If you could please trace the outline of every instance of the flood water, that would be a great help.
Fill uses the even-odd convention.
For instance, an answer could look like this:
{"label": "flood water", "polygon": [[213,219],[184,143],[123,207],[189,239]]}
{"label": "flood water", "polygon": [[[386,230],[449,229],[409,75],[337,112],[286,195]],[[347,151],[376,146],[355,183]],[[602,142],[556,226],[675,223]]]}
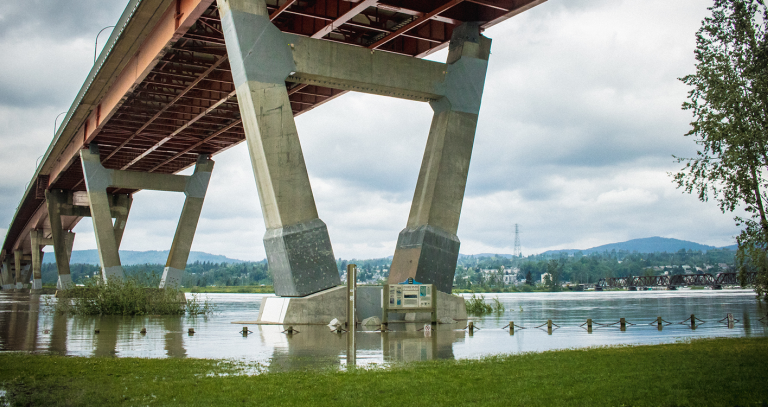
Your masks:
{"label": "flood water", "polygon": [[[284,326],[248,324],[250,335],[241,335],[242,324],[232,322],[257,320],[262,294],[208,294],[207,298],[217,305],[217,312],[211,316],[183,317],[157,316],[135,317],[84,317],[55,315],[50,304],[54,299],[50,296],[0,292],[0,351],[21,351],[79,356],[234,359],[258,367],[259,371],[280,371],[313,368],[345,368],[351,355],[356,365],[387,365],[392,363],[438,359],[468,359],[491,355],[608,345],[665,343],[700,337],[751,337],[768,335],[767,315],[768,306],[756,300],[753,290],[680,290],[674,291],[531,293],[484,294],[487,301],[497,296],[507,310],[502,313],[472,319],[477,329],[472,335],[465,329],[467,321],[437,325],[430,334],[422,333],[423,323],[392,323],[387,333],[358,329],[355,335],[355,350],[348,349],[348,333],[336,334],[324,326],[296,326],[300,333],[292,335],[283,334]],[[729,313],[737,320],[732,328],[718,321]],[[674,324],[659,329],[654,325],[657,315]],[[704,321],[692,329],[689,322],[678,324],[692,315]],[[504,328],[511,321],[527,329],[516,328],[513,336]],[[618,325],[606,326],[598,325],[618,322],[623,317],[629,323],[624,331]],[[550,318],[557,326],[550,332],[544,327],[535,329]],[[595,323],[591,332],[581,325],[590,317]],[[188,328],[194,328],[194,335],[188,335]],[[139,333],[145,327],[147,334]]]}

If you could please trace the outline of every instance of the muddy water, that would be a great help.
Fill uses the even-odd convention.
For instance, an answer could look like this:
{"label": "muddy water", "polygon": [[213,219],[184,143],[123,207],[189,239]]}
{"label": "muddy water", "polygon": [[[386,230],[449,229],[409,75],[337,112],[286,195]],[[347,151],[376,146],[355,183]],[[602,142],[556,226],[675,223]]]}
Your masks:
{"label": "muddy water", "polygon": [[[430,335],[420,331],[424,324],[391,324],[392,332],[384,333],[359,329],[355,334],[355,365],[385,364],[434,359],[459,359],[554,349],[623,344],[650,344],[680,341],[687,338],[733,336],[768,336],[767,314],[768,306],[757,301],[752,290],[681,290],[677,291],[484,294],[487,301],[497,296],[506,309],[503,313],[472,319],[480,329],[471,334],[465,329],[466,322],[437,326]],[[206,317],[84,317],[55,315],[51,308],[53,297],[18,293],[0,292],[0,351],[48,352],[76,356],[233,359],[261,366],[266,372],[313,368],[343,368],[353,351],[348,348],[347,334],[334,334],[325,326],[300,326],[298,334],[288,335],[281,332],[285,327],[249,325],[250,335],[244,336],[240,333],[242,326],[231,322],[257,319],[262,294],[210,294],[206,297],[217,305],[217,313]],[[690,323],[678,324],[692,315],[704,321],[691,330]],[[653,324],[657,316],[674,323],[660,330]],[[729,313],[738,321],[731,328],[719,321]],[[511,321],[525,329],[517,328],[513,336],[504,328]],[[545,327],[535,328],[550,319],[557,325],[550,333]],[[597,325],[617,323],[622,316],[629,323],[624,331],[617,325]],[[592,331],[580,326],[588,317],[595,321]],[[187,334],[190,327],[196,331],[194,335]]]}

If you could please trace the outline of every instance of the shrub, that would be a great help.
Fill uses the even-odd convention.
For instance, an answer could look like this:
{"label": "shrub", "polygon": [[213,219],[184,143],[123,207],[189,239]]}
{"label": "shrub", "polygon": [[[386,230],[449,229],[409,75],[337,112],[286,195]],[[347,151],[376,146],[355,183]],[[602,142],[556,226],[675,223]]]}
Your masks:
{"label": "shrub", "polygon": [[126,316],[147,315],[181,315],[185,314],[193,315],[208,314],[213,312],[214,306],[206,300],[201,303],[194,295],[190,300],[186,300],[182,291],[175,288],[168,288],[160,289],[150,285],[145,278],[130,276],[124,279],[111,281],[106,285],[100,277],[88,279],[84,287],[73,287],[68,290],[62,290],[58,292],[58,300],[56,304],[56,311],[60,313],[70,313],[78,315],[122,315]]}
{"label": "shrub", "polygon": [[490,314],[493,310],[492,306],[484,302],[484,296],[481,294],[479,298],[473,293],[469,299],[465,299],[466,310],[468,314],[479,315]]}

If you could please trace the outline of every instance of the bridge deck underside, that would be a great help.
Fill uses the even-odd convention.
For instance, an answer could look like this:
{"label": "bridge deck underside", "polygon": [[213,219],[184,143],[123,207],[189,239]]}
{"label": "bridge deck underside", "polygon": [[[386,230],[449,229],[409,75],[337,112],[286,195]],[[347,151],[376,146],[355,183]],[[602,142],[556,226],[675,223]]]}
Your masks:
{"label": "bridge deck underside", "polygon": [[[245,136],[242,126],[216,2],[208,0],[209,6],[185,34],[155,58],[156,63],[147,77],[124,95],[118,108],[91,141],[99,145],[102,161],[105,168],[148,172],[175,173],[194,164],[200,154],[215,155],[243,141]],[[276,26],[285,32],[420,58],[446,46],[455,27],[466,21],[481,21],[486,29],[545,0],[389,0],[383,1],[361,0],[267,0],[271,19]],[[18,247],[31,250],[24,233],[33,228],[45,228],[44,199],[44,189],[85,190],[82,168],[78,159],[74,160],[49,183],[46,176],[38,176],[36,188],[22,199],[21,207],[11,225],[3,247],[8,254]],[[344,93],[340,90],[311,85],[287,82],[293,113],[299,115]],[[136,191],[119,190],[122,194]]]}

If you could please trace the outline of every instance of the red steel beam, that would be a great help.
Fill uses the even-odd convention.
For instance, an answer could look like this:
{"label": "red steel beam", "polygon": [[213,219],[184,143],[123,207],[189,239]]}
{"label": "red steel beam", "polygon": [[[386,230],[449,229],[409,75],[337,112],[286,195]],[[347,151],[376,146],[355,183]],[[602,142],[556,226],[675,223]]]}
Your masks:
{"label": "red steel beam", "polygon": [[235,97],[236,91],[232,91],[224,98],[215,103],[203,112],[199,114],[176,130],[175,131],[158,142],[153,146],[136,157],[127,164],[120,169],[125,170],[130,167],[143,158],[157,149],[187,128],[202,118],[222,104],[229,100],[230,98]]}
{"label": "red steel beam", "polygon": [[102,160],[102,164],[111,158],[122,148],[127,144],[134,139],[134,137],[140,133],[153,123],[158,118],[185,95],[194,88],[207,76],[212,72],[220,65],[227,60],[227,56],[225,56],[220,58],[204,72],[200,75],[182,91],[171,101],[159,111],[132,135],[129,137],[104,159]]}
{"label": "red steel beam", "polygon": [[321,38],[332,32],[334,28],[338,28],[366,9],[376,4],[378,0],[363,0],[348,11],[312,35],[311,38]]}
{"label": "red steel beam", "polygon": [[294,4],[296,0],[288,0],[270,15],[270,21],[274,20],[277,17],[288,8]]}
{"label": "red steel beam", "polygon": [[447,10],[459,4],[465,0],[451,0],[431,12],[427,13],[408,24],[407,24],[396,31],[368,46],[369,49],[376,49],[410,30],[420,25]]}

